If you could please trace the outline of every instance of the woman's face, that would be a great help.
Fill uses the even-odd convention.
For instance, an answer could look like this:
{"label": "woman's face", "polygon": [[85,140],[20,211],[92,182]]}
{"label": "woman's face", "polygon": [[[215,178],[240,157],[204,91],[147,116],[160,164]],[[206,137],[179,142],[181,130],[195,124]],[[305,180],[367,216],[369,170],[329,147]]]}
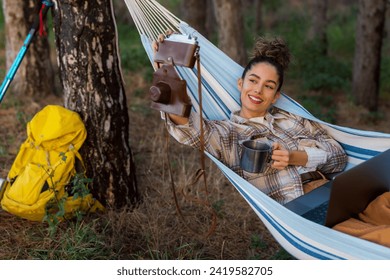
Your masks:
{"label": "woman's face", "polygon": [[241,93],[241,109],[240,116],[246,118],[251,118],[265,116],[268,110],[277,100],[280,96],[280,92],[277,91],[279,83],[279,77],[275,67],[268,63],[264,62],[260,62],[252,67],[246,74],[245,79],[238,79],[238,88]]}

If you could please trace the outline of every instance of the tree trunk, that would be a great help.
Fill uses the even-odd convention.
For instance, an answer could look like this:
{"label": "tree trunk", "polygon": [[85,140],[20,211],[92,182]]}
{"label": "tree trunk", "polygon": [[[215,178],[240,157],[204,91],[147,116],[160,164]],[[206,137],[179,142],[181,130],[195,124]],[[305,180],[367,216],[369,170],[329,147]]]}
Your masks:
{"label": "tree trunk", "polygon": [[205,23],[207,22],[207,14],[205,11],[205,7],[207,7],[207,4],[208,0],[187,0],[181,2],[181,9],[182,19],[195,29],[201,34],[207,38],[208,37],[207,28]]}
{"label": "tree trunk", "polygon": [[377,111],[378,107],[380,67],[382,42],[386,9],[386,0],[359,0],[359,10],[357,22],[356,32],[355,51],[353,73],[352,91],[355,97],[356,104],[365,106],[371,111]]}
{"label": "tree trunk", "polygon": [[[385,20],[384,35],[385,38],[390,38],[390,1],[387,1],[386,10]],[[390,55],[390,52],[387,52],[387,55]]]}
{"label": "tree trunk", "polygon": [[213,0],[207,0],[207,8],[206,12],[207,16],[207,20],[205,24],[206,28],[206,33],[208,37],[206,37],[210,40],[212,40],[216,37],[217,31],[216,15],[215,14]]}
{"label": "tree trunk", "polygon": [[313,40],[317,41],[321,49],[322,54],[325,55],[327,54],[327,32],[326,34],[327,21],[328,0],[319,0],[310,2],[311,8],[311,13],[312,23],[309,32],[309,40]]}
{"label": "tree trunk", "polygon": [[254,6],[255,12],[255,25],[254,27],[255,31],[255,35],[260,34],[263,27],[263,15],[262,17],[263,11],[263,1],[261,0],[255,0]]}
{"label": "tree trunk", "polygon": [[57,2],[57,8],[54,19],[55,34],[61,80],[64,90],[65,103],[66,107],[79,113],[85,123],[88,134],[86,141],[81,150],[82,155],[87,169],[87,176],[93,179],[92,188],[92,193],[103,203],[116,208],[135,203],[138,199],[138,193],[135,174],[135,168],[129,143],[129,121],[127,103],[119,63],[115,22],[113,16],[113,9],[111,1],[87,0],[62,0]]}
{"label": "tree trunk", "polygon": [[245,46],[244,41],[244,30],[242,13],[241,9],[241,5],[242,5],[240,0],[213,0],[215,10],[218,27],[218,47],[230,57],[238,63],[242,65],[246,63],[247,58]]}
{"label": "tree trunk", "polygon": [[[53,69],[50,58],[50,47],[47,36],[40,36],[38,31],[32,41],[28,50],[25,55],[11,84],[9,90],[13,91],[17,95],[41,98],[55,92]],[[29,0],[3,0],[3,6],[5,26],[6,48],[6,67],[8,71],[20,50],[32,26],[35,19],[38,15],[40,6],[36,5],[37,1]],[[50,17],[50,10],[48,14]]]}

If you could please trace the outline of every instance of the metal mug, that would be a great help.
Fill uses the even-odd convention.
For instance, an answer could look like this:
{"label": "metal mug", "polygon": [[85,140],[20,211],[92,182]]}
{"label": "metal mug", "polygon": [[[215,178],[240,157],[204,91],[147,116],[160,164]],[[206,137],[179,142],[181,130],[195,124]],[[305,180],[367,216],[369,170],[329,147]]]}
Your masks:
{"label": "metal mug", "polygon": [[253,140],[247,140],[242,143],[242,151],[240,163],[242,169],[248,172],[255,173],[260,173],[264,172],[268,165],[271,159],[272,149],[271,145],[263,141]]}

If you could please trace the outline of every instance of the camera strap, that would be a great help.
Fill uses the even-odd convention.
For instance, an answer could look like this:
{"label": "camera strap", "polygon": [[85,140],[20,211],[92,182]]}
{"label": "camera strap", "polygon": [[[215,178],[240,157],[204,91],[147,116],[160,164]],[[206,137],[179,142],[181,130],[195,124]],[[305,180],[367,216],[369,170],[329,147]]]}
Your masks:
{"label": "camera strap", "polygon": [[[198,91],[200,127],[200,154],[201,168],[196,171],[193,177],[187,185],[181,189],[181,192],[187,200],[189,200],[204,206],[208,209],[211,214],[211,224],[208,229],[204,236],[207,237],[211,235],[216,229],[217,216],[215,211],[210,204],[209,199],[209,194],[207,184],[207,178],[205,168],[205,148],[204,133],[202,108],[202,95],[201,72],[200,58],[199,54],[196,54],[197,73],[198,83]],[[171,187],[173,194],[175,205],[178,213],[181,218],[186,226],[192,231],[198,234],[200,233],[191,227],[185,220],[184,216],[179,205],[173,175],[172,169],[170,164],[169,139],[170,139],[167,129],[166,131],[166,147],[168,164],[169,168],[169,172]],[[202,177],[203,181],[205,195],[206,199],[204,200],[196,197],[192,197],[185,193],[185,189],[197,184]],[[167,120],[169,116],[165,112],[165,121],[167,126]]]}

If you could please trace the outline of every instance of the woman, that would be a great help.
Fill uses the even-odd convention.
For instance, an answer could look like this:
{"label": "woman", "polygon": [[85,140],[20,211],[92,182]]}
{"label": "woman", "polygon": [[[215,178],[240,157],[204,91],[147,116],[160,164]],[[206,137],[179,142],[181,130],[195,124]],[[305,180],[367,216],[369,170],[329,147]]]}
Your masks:
{"label": "woman", "polygon": [[[273,106],[280,96],[284,78],[284,72],[290,61],[290,53],[284,42],[279,39],[267,40],[260,38],[256,43],[254,50],[254,56],[243,71],[242,77],[238,79],[238,88],[241,94],[241,107],[240,111],[232,113],[230,120],[216,121],[204,120],[204,129],[205,149],[245,179],[280,203],[284,204],[304,193],[303,178],[316,179],[323,177],[306,176],[320,174],[312,171],[319,171],[326,174],[342,171],[346,165],[347,157],[341,146],[336,141],[330,137],[322,127],[316,123],[284,111]],[[240,165],[240,159],[242,152],[241,144],[244,140],[265,138],[272,143],[272,163],[263,173],[251,173],[242,169]],[[193,111],[188,119],[170,113],[167,121],[169,133],[179,142],[196,148],[200,148],[200,125],[199,116]],[[158,44],[154,44],[154,49],[158,50]]]}

